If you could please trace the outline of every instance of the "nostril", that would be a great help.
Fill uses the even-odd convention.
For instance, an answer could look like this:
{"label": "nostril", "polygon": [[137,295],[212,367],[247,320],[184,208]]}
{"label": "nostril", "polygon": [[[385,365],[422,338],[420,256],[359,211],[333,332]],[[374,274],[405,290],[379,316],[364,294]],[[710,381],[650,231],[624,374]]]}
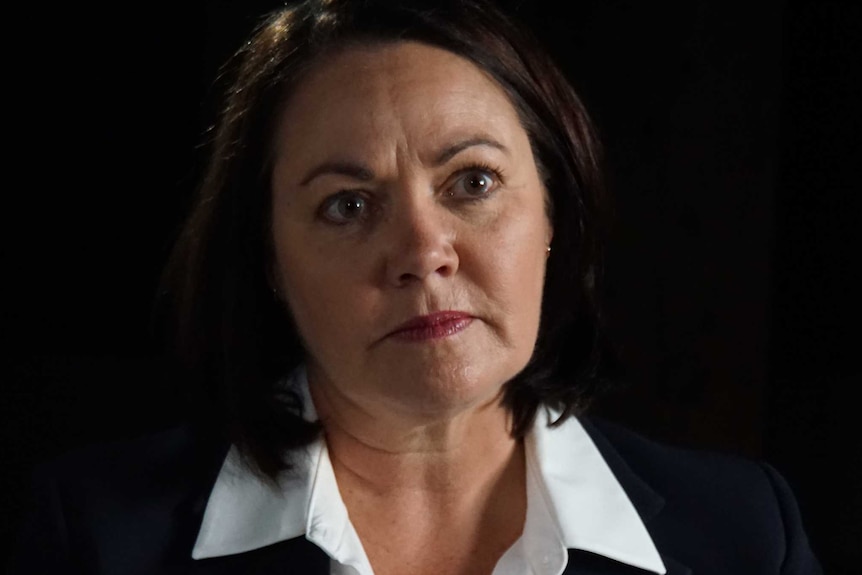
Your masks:
{"label": "nostril", "polygon": [[440,265],[434,272],[439,275],[447,277],[453,274],[455,270],[455,258],[454,257],[450,258],[446,258],[446,261]]}
{"label": "nostril", "polygon": [[414,274],[405,272],[400,275],[398,279],[400,284],[406,284],[420,279]]}
{"label": "nostril", "polygon": [[386,276],[391,285],[402,286],[417,282],[421,282],[433,276],[446,277],[454,274],[459,264],[454,242],[456,235],[446,219],[437,216],[430,205],[400,212],[401,218],[390,220],[391,227],[386,235],[385,266]]}
{"label": "nostril", "polygon": [[435,249],[417,250],[408,249],[398,250],[392,254],[387,264],[388,274],[394,283],[401,286],[424,281],[434,276],[443,277],[450,277],[456,272],[458,265],[458,257],[454,249],[450,244],[446,246],[439,246]]}

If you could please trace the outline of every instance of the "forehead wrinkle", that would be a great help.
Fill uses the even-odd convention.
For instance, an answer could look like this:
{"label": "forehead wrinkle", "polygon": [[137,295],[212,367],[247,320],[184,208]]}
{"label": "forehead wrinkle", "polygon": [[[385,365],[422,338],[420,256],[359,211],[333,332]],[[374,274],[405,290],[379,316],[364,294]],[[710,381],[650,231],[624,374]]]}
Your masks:
{"label": "forehead wrinkle", "polygon": [[[381,178],[393,170],[413,169],[430,165],[441,150],[462,140],[477,137],[487,137],[508,146],[514,151],[509,119],[515,119],[514,125],[521,126],[520,118],[502,87],[486,72],[471,62],[445,50],[417,43],[405,43],[352,47],[340,53],[327,55],[310,72],[298,88],[297,99],[293,99],[295,119],[315,133],[312,140],[293,139],[293,144],[310,151],[307,145],[329,152],[318,157],[318,161],[353,161],[367,165]],[[436,50],[449,55],[442,62],[431,58],[428,66],[418,70],[414,64],[417,50]],[[321,94],[326,102],[333,96],[330,106],[334,113],[311,119],[302,115],[304,106],[321,104]],[[446,82],[452,75],[453,65],[461,69],[454,73],[462,79],[465,70],[477,80],[471,87],[454,87]],[[429,77],[432,81],[431,90],[427,89]],[[349,98],[343,99],[346,90]]]}
{"label": "forehead wrinkle", "polygon": [[461,154],[466,153],[471,149],[511,156],[514,149],[509,128],[498,124],[494,115],[490,116],[482,110],[455,102],[443,103],[437,100],[432,107],[417,117],[406,115],[406,123],[401,125],[400,156],[403,160],[409,156],[414,163],[428,169],[437,168],[448,163]]}
{"label": "forehead wrinkle", "polygon": [[[499,124],[507,125],[505,116],[521,125],[519,116],[505,91],[491,75],[469,60],[441,48],[416,42],[405,42],[367,47],[368,56],[375,60],[363,62],[369,68],[381,60],[385,63],[376,69],[385,72],[374,79],[385,89],[387,110],[400,120],[406,120],[410,124],[401,126],[407,135],[417,135],[419,143],[433,142],[440,149],[462,139],[481,137],[500,141],[499,134],[506,131],[498,129]],[[452,75],[453,65],[474,76],[484,86],[468,87],[452,87],[446,82]],[[416,50],[432,50],[445,55],[446,61],[431,60],[432,64],[417,72],[411,60],[416,55],[409,52]],[[440,79],[435,85],[433,103],[428,107],[428,99],[415,96],[427,96],[428,77]],[[446,125],[440,124],[440,117],[447,120]],[[405,75],[403,66],[410,65]]]}

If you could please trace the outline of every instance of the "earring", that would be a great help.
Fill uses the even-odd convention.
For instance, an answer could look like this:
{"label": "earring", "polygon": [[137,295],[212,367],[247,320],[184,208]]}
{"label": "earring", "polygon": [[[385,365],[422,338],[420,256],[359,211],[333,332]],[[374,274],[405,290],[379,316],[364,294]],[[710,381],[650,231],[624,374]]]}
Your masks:
{"label": "earring", "polygon": [[551,246],[547,246],[546,249],[546,257],[548,257],[550,255],[551,251]]}

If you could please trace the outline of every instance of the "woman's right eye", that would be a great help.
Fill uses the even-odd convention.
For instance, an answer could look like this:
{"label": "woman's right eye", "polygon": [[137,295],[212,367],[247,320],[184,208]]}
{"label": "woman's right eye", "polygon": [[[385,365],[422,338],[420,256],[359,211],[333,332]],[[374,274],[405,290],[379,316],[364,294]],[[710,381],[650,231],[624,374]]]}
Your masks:
{"label": "woman's right eye", "polygon": [[363,219],[366,215],[368,207],[365,198],[361,195],[355,192],[341,192],[325,200],[320,209],[320,215],[325,219],[335,224],[342,225]]}

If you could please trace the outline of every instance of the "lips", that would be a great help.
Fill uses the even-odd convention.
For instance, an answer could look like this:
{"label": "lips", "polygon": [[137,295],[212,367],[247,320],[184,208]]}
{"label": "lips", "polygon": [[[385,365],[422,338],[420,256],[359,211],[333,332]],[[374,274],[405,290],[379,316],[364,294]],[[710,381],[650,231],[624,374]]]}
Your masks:
{"label": "lips", "polygon": [[390,337],[403,341],[414,342],[428,341],[452,336],[466,329],[474,319],[472,315],[457,311],[444,311],[416,317],[404,323],[390,333]]}

